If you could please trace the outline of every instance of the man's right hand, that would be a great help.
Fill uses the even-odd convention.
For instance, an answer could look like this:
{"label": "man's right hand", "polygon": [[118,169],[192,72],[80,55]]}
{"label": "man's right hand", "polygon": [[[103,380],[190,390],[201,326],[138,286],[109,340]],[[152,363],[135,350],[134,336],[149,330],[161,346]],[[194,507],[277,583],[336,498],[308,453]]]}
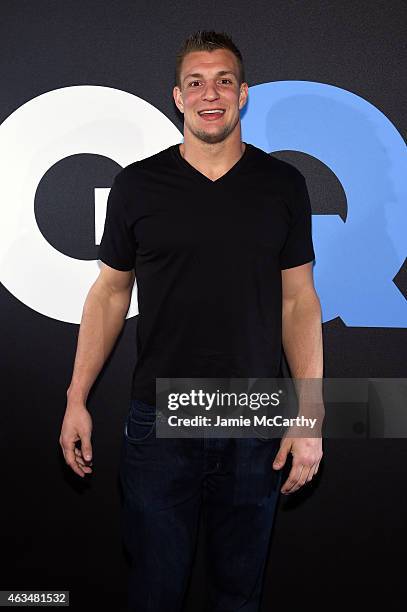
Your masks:
{"label": "man's right hand", "polygon": [[[73,471],[83,478],[86,473],[92,473],[92,456],[91,436],[92,430],[92,420],[91,416],[83,402],[72,402],[68,401],[59,439],[66,463],[71,467]],[[77,441],[81,441],[81,447],[77,448],[75,445]]]}

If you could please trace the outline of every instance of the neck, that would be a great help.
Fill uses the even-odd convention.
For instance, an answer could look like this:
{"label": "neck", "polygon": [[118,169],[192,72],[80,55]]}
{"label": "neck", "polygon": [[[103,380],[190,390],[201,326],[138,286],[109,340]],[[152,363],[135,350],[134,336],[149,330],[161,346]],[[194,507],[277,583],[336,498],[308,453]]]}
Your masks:
{"label": "neck", "polygon": [[198,170],[213,180],[215,180],[224,174],[240,159],[244,152],[246,147],[246,143],[242,142],[239,134],[239,139],[235,138],[231,140],[227,139],[221,142],[215,143],[207,143],[202,141],[195,137],[191,138],[184,134],[184,143],[179,145],[179,150],[182,157]]}

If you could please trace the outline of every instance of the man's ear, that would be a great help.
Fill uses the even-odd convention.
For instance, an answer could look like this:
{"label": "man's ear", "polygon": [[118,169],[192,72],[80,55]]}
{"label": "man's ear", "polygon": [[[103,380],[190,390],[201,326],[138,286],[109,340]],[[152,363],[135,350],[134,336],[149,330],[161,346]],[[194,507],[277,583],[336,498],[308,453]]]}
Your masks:
{"label": "man's ear", "polygon": [[243,110],[241,109],[246,105],[248,97],[248,87],[247,83],[242,83],[240,87],[239,104],[239,110]]}
{"label": "man's ear", "polygon": [[173,91],[173,93],[174,101],[178,109],[181,113],[184,113],[184,107],[182,98],[182,94],[180,89],[178,86],[174,86]]}

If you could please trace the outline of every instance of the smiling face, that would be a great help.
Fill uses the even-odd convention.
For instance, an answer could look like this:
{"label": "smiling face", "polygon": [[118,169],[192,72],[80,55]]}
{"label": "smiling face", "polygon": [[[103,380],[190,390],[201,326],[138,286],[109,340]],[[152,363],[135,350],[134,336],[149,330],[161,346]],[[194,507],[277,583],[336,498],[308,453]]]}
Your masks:
{"label": "smiling face", "polygon": [[246,82],[239,85],[239,72],[238,61],[232,52],[227,49],[217,49],[213,51],[194,51],[189,53],[184,57],[180,76],[181,88],[175,86],[173,92],[175,102],[178,108],[184,115],[184,136],[188,132],[200,140],[209,143],[215,143],[223,141],[227,136],[235,130],[239,130],[240,140],[240,111],[246,102],[248,94],[248,87]]}

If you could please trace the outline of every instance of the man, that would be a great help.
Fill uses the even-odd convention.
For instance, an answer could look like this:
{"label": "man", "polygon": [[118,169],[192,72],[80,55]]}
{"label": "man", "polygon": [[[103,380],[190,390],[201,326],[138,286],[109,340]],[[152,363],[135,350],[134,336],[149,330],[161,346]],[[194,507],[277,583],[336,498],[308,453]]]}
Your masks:
{"label": "man", "polygon": [[294,378],[322,378],[322,342],[320,305],[313,286],[312,267],[311,210],[304,178],[294,167],[241,140],[240,112],[249,97],[241,54],[227,35],[200,31],[187,40],[177,56],[176,84],[173,90],[174,102],[184,117],[184,142],[125,167],[116,177],[109,196],[105,227],[98,257],[105,263],[85,302],[72,380],[67,393],[67,406],[60,439],[66,462],[80,477],[92,471],[91,418],[86,408],[87,395],[111,350],[124,323],[136,275],[138,292],[137,361],[133,375],[131,407],[125,424],[120,471],[124,495],[123,521],[125,542],[133,558],[128,589],[130,608],[139,612],[169,612],[181,610],[193,558],[199,514],[203,508],[208,571],[208,610],[222,612],[258,610],[269,539],[280,486],[281,470],[290,452],[293,457],[291,470],[281,491],[288,494],[298,490],[317,473],[322,454],[321,438],[291,437],[264,440],[256,438],[174,439],[155,437],[155,377],[279,377],[282,343]]}

